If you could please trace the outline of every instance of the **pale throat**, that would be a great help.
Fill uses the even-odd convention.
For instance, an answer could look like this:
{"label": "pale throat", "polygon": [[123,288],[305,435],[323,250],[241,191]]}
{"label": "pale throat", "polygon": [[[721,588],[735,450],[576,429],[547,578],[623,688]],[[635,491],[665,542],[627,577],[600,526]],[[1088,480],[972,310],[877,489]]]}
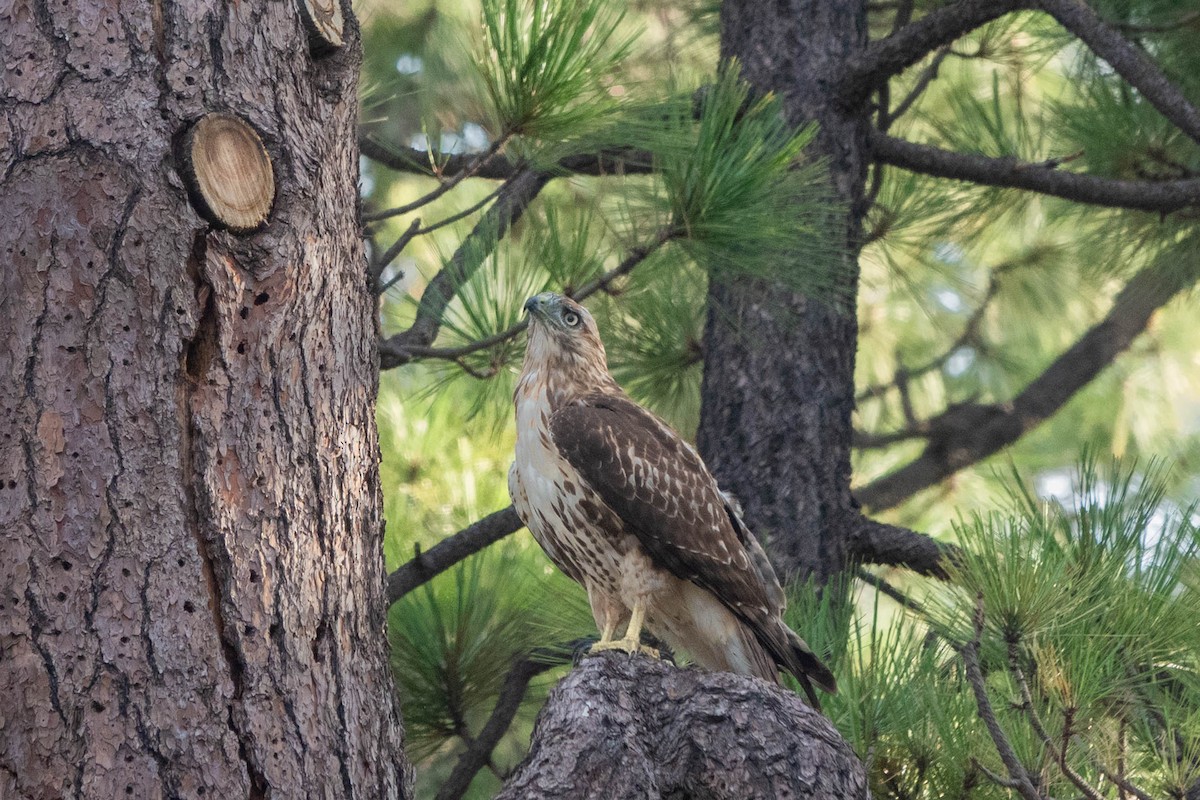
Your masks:
{"label": "pale throat", "polygon": [[619,387],[608,372],[602,344],[595,353],[595,347],[586,345],[577,348],[563,347],[546,331],[531,329],[521,375],[514,393],[514,401],[520,407],[523,402],[533,401],[547,404],[550,413],[579,398],[592,393],[620,393]]}

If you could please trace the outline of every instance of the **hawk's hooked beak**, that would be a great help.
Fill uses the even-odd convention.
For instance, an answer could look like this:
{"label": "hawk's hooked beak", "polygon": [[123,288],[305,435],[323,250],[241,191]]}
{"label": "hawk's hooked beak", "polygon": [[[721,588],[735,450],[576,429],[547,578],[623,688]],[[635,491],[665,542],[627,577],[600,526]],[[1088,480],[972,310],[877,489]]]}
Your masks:
{"label": "hawk's hooked beak", "polygon": [[547,292],[529,298],[524,305],[524,310],[531,315],[540,317],[545,315],[547,309],[556,297],[553,293]]}

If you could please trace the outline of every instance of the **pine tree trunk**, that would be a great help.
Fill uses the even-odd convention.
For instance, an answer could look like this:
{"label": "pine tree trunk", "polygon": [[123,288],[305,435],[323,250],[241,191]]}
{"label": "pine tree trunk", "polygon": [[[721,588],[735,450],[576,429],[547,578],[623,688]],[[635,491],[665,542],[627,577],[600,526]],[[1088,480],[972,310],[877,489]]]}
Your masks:
{"label": "pine tree trunk", "polygon": [[818,123],[820,132],[810,152],[828,165],[830,186],[841,205],[832,209],[828,227],[845,251],[834,265],[845,297],[841,309],[834,300],[801,296],[778,282],[714,275],[710,283],[699,448],[724,489],[738,498],[753,529],[765,538],[776,567],[790,577],[811,575],[822,583],[844,566],[847,540],[858,510],[850,494],[850,440],[857,325],[854,308],[857,286],[857,258],[867,160],[865,113],[848,113],[836,105],[834,78],[845,56],[865,43],[864,3],[845,0],[794,0],[788,4],[727,0],[721,6],[722,54],[740,59],[744,77],[759,90],[778,93],[793,124]]}
{"label": "pine tree trunk", "polygon": [[[96,0],[44,3],[16,1],[0,8],[0,474],[0,792],[4,798],[320,797],[388,798],[406,795],[409,778],[386,649],[377,439],[373,416],[377,380],[375,319],[356,222],[358,32],[348,19],[344,46],[316,59],[295,2],[113,4]],[[235,236],[198,216],[177,167],[189,125],[213,111],[248,122],[263,141],[275,182],[273,208],[259,232]],[[246,177],[216,158],[218,190],[233,189]]]}

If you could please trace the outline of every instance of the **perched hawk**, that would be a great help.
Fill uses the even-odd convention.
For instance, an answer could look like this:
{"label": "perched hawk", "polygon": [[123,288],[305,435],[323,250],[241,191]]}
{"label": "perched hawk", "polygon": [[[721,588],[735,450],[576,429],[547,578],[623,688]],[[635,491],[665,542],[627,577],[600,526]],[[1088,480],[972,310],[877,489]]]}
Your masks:
{"label": "perched hawk", "polygon": [[[692,447],[657,417],[630,400],[608,373],[605,351],[592,316],[580,305],[555,293],[543,293],[525,302],[530,321],[527,351],[514,398],[518,428],[515,460],[509,475],[509,488],[519,515],[550,558],[565,573],[585,587],[601,639],[593,649],[648,650],[639,644],[642,626],[672,647],[688,652],[703,667],[755,676],[777,683],[779,666],[797,677],[816,706],[813,684],[834,693],[835,678],[782,619],[786,598],[762,549]],[[614,641],[614,631],[627,622],[625,638]]]}

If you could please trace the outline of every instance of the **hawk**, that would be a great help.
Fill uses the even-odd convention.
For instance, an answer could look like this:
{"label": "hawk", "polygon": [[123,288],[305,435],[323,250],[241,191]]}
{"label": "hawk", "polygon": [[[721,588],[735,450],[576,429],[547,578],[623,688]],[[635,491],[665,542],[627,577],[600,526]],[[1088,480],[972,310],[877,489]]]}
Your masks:
{"label": "hawk", "polygon": [[[516,457],[509,474],[509,488],[517,512],[553,563],[585,588],[601,639],[592,649],[657,653],[639,644],[643,627],[673,648],[688,652],[699,665],[779,682],[780,666],[797,677],[815,707],[819,707],[812,683],[831,693],[837,691],[833,675],[782,619],[786,597],[763,550],[693,448],[660,419],[631,400],[608,373],[605,351],[594,319],[584,307],[560,295],[545,292],[525,302],[530,323],[527,350],[514,397],[517,426]],[[627,625],[623,639],[613,638],[620,625]]]}

